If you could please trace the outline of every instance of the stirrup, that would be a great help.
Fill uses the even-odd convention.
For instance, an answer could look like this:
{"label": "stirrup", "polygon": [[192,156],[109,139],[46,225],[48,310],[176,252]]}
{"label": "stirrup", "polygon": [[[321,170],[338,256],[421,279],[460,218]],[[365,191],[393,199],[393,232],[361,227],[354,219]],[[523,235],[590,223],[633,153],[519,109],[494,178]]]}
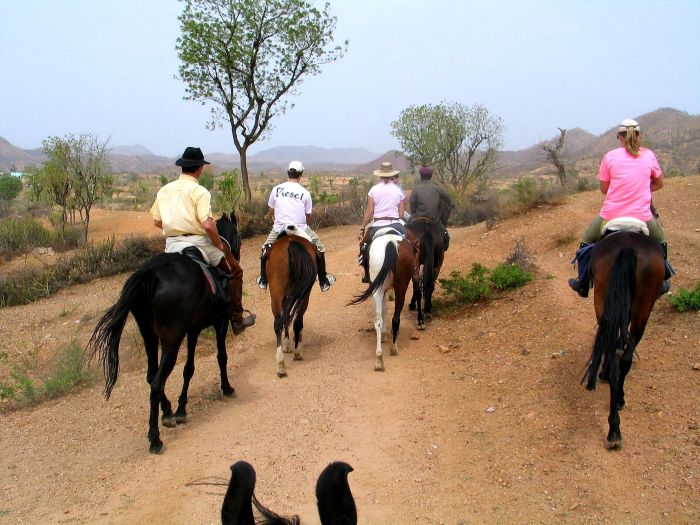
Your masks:
{"label": "stirrup", "polygon": [[262,276],[259,276],[256,278],[256,282],[261,289],[266,290],[268,285],[266,281],[265,283],[262,279]]}
{"label": "stirrup", "polygon": [[584,298],[588,297],[589,290],[587,289],[582,289],[578,280],[574,278],[570,278],[568,282],[570,288],[574,291],[580,296]]}

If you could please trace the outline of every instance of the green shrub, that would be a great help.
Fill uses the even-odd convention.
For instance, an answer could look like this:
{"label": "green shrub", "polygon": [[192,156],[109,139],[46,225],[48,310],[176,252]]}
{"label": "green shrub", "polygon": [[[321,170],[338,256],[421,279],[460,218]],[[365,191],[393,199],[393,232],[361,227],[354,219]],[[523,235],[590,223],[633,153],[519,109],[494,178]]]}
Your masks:
{"label": "green shrub", "polygon": [[520,266],[513,264],[501,263],[492,270],[489,276],[490,281],[496,289],[503,290],[521,286],[532,280],[533,277],[531,273],[524,271]]}
{"label": "green shrub", "polygon": [[0,257],[9,258],[24,253],[28,252],[37,247],[51,245],[56,239],[56,235],[45,227],[36,218],[30,217],[25,218],[9,218],[0,220]]}
{"label": "green shrub", "polygon": [[48,375],[44,381],[44,386],[43,390],[46,397],[53,398],[68,393],[79,386],[92,383],[93,378],[87,366],[88,359],[84,350],[73,340],[55,359]]}
{"label": "green shrub", "polygon": [[134,270],[140,266],[147,258],[162,251],[162,240],[155,238],[131,237],[117,244],[113,238],[94,244],[88,244],[71,255],[60,258],[56,265],[42,270],[33,270],[25,269],[12,273],[0,282],[0,307],[31,303],[41,298],[47,297],[59,289],[72,284],[88,282],[94,279]]}
{"label": "green shrub", "polygon": [[691,292],[681,287],[676,293],[670,294],[668,296],[670,302],[680,313],[689,310],[700,310],[700,283],[699,281]]}
{"label": "green shrub", "polygon": [[489,272],[486,267],[478,263],[474,263],[469,273],[465,276],[458,271],[452,271],[449,278],[439,280],[443,290],[448,299],[455,300],[461,302],[476,302],[485,297],[489,296],[491,292],[487,277]]}
{"label": "green shrub", "polygon": [[22,183],[20,178],[15,176],[2,174],[0,177],[0,200],[4,200],[9,201],[14,199],[18,196],[22,189]]}

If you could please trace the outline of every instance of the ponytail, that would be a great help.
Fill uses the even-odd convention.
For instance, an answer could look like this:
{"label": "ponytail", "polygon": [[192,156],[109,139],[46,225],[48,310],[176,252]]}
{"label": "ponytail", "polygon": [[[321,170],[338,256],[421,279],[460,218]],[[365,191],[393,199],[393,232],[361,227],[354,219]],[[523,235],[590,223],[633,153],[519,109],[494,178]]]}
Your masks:
{"label": "ponytail", "polygon": [[624,132],[625,138],[624,144],[627,152],[631,155],[636,157],[639,155],[640,145],[640,141],[639,132],[635,130],[635,126],[628,126],[626,131]]}

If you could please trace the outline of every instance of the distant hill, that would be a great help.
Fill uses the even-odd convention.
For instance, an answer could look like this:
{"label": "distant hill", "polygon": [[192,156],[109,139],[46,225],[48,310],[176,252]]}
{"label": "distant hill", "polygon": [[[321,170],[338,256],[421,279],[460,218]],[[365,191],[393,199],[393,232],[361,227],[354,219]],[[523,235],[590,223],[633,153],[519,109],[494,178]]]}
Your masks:
{"label": "distant hill", "polygon": [[[248,155],[248,167],[252,175],[262,171],[284,172],[290,160],[301,160],[309,173],[320,171],[370,175],[383,161],[388,161],[404,173],[413,171],[404,153],[394,150],[379,155],[362,148],[323,148],[312,146],[289,146],[271,148]],[[663,108],[634,118],[640,123],[645,143],[655,151],[663,169],[667,172],[675,171],[687,174],[700,173],[700,116],[669,108]],[[599,137],[579,128],[567,129],[564,159],[584,175],[594,174],[603,154],[617,146],[615,125]],[[129,173],[176,173],[180,170],[174,165],[176,158],[156,155],[142,145],[113,146],[108,155],[114,171]],[[501,151],[498,156],[494,177],[510,177],[531,174],[554,174],[554,168],[547,163],[540,143],[518,151]],[[28,150],[16,147],[0,136],[0,170],[21,169],[29,165],[39,165],[46,159],[41,148]],[[238,154],[206,153],[206,158],[213,163],[215,171],[240,167]],[[546,143],[558,138],[557,132]]]}

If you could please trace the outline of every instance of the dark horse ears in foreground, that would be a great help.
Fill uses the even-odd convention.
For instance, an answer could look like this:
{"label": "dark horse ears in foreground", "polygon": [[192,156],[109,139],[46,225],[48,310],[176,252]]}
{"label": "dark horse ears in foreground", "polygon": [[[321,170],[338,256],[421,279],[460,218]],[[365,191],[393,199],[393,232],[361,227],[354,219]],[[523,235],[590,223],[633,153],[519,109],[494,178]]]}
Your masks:
{"label": "dark horse ears in foreground", "polygon": [[[254,494],[256,475],[253,467],[245,461],[240,461],[231,466],[232,475],[222,507],[221,515],[222,525],[254,525],[253,504],[263,519],[259,523],[274,525],[297,525],[301,522],[296,515],[289,518],[278,515],[265,507],[258,501]],[[342,462],[335,462],[328,465],[317,479],[316,492],[319,514],[322,525],[355,525],[357,521],[356,507],[347,479],[349,472],[354,471],[349,464]]]}

